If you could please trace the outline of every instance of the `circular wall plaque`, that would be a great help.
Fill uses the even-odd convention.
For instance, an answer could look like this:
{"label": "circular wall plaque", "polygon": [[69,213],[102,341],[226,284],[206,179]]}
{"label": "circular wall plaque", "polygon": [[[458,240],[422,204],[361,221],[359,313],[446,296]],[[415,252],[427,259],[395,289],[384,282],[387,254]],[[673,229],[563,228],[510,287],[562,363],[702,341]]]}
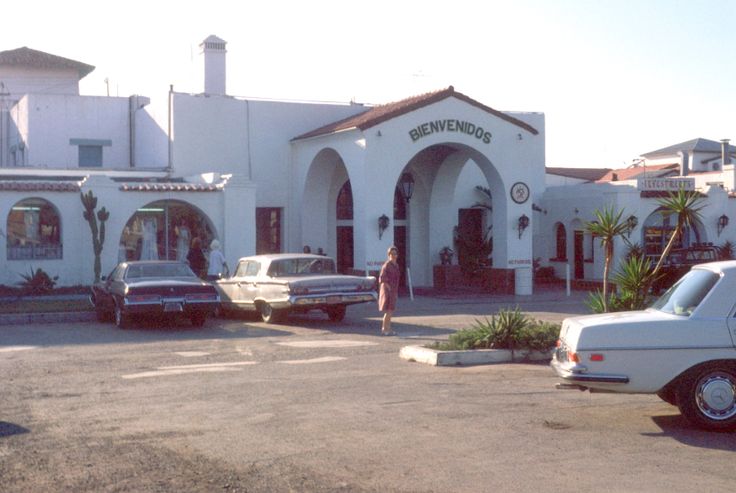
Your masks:
{"label": "circular wall plaque", "polygon": [[521,204],[527,201],[530,195],[530,191],[528,185],[523,182],[515,182],[511,187],[510,191],[510,195],[513,201],[519,204]]}

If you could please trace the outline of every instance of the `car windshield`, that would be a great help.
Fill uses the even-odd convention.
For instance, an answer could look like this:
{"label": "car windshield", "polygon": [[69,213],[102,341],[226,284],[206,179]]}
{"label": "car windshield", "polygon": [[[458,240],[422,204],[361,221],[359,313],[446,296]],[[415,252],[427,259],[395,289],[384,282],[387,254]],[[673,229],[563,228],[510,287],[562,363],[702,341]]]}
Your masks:
{"label": "car windshield", "polygon": [[719,274],[709,270],[699,269],[693,269],[685,275],[651,306],[653,308],[668,313],[677,315],[688,316],[693,312],[720,278]]}
{"label": "car windshield", "polygon": [[279,260],[272,262],[268,270],[268,275],[272,277],[295,276],[322,274],[335,274],[335,266],[333,260],[329,258],[293,258]]}
{"label": "car windshield", "polygon": [[157,278],[188,277],[196,277],[188,265],[181,263],[165,263],[159,264],[154,263],[150,264],[135,264],[128,267],[126,274],[126,279]]}

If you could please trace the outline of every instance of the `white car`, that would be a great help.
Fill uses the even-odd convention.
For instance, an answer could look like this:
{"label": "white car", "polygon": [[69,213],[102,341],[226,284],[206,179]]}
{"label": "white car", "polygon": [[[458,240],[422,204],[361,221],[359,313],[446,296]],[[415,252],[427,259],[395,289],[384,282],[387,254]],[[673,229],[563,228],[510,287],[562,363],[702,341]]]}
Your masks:
{"label": "white car", "polygon": [[303,313],[313,310],[320,310],[327,314],[331,321],[341,321],[345,317],[347,305],[377,301],[376,278],[371,276],[364,277],[337,274],[334,260],[326,256],[309,254],[269,254],[240,258],[232,277],[218,280],[214,284],[220,294],[221,308],[225,311],[247,311],[258,312],[266,323],[284,322],[289,313]]}
{"label": "white car", "polygon": [[638,393],[655,393],[665,401],[678,407],[687,420],[698,427],[714,430],[732,430],[736,427],[736,273],[736,260],[696,265],[648,309],[641,311],[611,313],[569,318],[563,322],[559,340],[550,365],[564,382],[557,386],[597,392]]}

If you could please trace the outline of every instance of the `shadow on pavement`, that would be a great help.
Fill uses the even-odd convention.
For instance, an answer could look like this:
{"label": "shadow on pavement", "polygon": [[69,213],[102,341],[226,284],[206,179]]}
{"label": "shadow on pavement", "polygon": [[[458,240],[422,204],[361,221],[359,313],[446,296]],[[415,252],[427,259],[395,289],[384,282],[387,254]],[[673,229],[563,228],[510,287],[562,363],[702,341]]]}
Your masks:
{"label": "shadow on pavement", "polygon": [[0,438],[21,434],[28,433],[31,431],[23,427],[16,424],[0,421]]}
{"label": "shadow on pavement", "polygon": [[663,437],[667,437],[672,438],[685,445],[702,448],[718,450],[736,451],[736,433],[729,433],[709,432],[696,428],[691,425],[680,415],[668,415],[664,416],[652,416],[654,423],[662,429],[662,433],[645,433],[644,436],[648,436],[656,438]]}

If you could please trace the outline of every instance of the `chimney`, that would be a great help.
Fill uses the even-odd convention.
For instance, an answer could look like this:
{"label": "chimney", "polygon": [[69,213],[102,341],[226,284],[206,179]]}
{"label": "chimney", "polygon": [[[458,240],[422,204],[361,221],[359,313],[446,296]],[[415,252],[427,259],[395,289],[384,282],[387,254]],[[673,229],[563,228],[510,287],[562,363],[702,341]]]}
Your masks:
{"label": "chimney", "polygon": [[680,176],[688,176],[689,172],[689,154],[685,151],[679,151],[678,154],[680,158]]}
{"label": "chimney", "polygon": [[730,140],[728,139],[722,139],[721,141],[722,167],[730,163],[729,148],[729,144]]}
{"label": "chimney", "polygon": [[226,42],[214,35],[209,35],[200,45],[201,52],[204,62],[204,93],[215,95],[226,95]]}

